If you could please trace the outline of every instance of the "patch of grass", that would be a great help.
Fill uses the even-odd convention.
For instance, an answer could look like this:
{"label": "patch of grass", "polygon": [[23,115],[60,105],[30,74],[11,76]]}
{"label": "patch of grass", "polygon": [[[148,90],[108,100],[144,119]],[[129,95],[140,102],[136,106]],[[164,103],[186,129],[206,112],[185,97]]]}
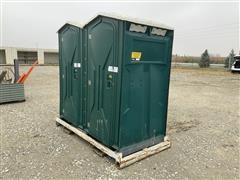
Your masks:
{"label": "patch of grass", "polygon": [[206,68],[190,67],[172,67],[172,72],[178,72],[182,73],[180,72],[187,73],[185,72],[192,73],[194,75],[215,75],[228,76],[232,76],[233,74],[229,71],[225,69],[221,68]]}

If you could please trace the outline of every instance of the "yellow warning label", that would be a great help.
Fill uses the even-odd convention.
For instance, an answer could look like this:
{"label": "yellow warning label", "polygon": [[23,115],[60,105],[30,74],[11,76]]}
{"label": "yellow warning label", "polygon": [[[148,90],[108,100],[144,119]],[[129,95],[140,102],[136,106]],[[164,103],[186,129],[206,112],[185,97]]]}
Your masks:
{"label": "yellow warning label", "polygon": [[132,60],[137,60],[138,62],[141,58],[141,52],[132,52],[131,55]]}

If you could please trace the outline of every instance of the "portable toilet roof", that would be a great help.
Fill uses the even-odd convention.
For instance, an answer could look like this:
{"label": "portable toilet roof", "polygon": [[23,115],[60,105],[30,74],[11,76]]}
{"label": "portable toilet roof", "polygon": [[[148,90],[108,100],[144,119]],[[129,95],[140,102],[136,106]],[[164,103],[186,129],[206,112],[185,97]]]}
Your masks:
{"label": "portable toilet roof", "polygon": [[137,24],[145,25],[155,27],[164,29],[169,30],[173,30],[175,29],[167,25],[154,21],[146,19],[132,18],[134,17],[120,15],[115,13],[100,13],[90,18],[87,22],[83,23],[80,23],[71,21],[67,21],[57,32],[61,31],[66,25],[72,25],[80,28],[84,28],[84,27],[92,22],[92,21],[101,16],[104,17],[120,20],[125,21],[131,22]]}
{"label": "portable toilet roof", "polygon": [[115,13],[100,13],[96,15],[91,18],[84,26],[88,24],[95,19],[100,16],[111,18],[119,20],[126,21],[139,24],[151,26],[165,29],[169,30],[173,30],[175,29],[167,25],[154,21],[146,19],[132,18],[134,17],[120,15]]}
{"label": "portable toilet roof", "polygon": [[70,21],[68,21],[62,26],[61,27],[57,32],[58,33],[59,32],[67,26],[70,25],[75,26],[81,28],[85,27],[83,26],[85,25],[77,22]]}

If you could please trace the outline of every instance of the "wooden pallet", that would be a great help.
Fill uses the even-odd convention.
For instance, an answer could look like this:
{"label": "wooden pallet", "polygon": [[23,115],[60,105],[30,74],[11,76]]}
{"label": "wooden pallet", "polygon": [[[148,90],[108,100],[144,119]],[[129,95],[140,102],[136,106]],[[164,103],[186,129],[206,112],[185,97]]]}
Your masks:
{"label": "wooden pallet", "polygon": [[64,121],[59,118],[56,118],[56,123],[57,123],[63,126],[91,144],[101,151],[102,152],[106,154],[115,160],[116,163],[119,168],[123,168],[132,164],[145,158],[155,154],[164,150],[168,148],[170,148],[171,145],[169,140],[167,136],[165,136],[164,141],[160,143],[155,145],[141,150],[132,154],[128,155],[124,157],[123,158],[122,153],[114,151],[105,146],[88,135],[80,129],[74,127],[68,123]]}

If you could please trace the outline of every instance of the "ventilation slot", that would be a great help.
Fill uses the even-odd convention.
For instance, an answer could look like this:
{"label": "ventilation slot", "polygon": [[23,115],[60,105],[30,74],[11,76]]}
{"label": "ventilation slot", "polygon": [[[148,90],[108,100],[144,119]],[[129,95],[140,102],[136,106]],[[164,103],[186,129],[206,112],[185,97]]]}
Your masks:
{"label": "ventilation slot", "polygon": [[147,29],[147,26],[145,26],[134,24],[132,23],[130,26],[130,27],[129,31],[134,32],[136,32],[145,33]]}
{"label": "ventilation slot", "polygon": [[153,28],[151,32],[151,34],[155,35],[164,36],[166,35],[167,31],[167,30],[157,28]]}

